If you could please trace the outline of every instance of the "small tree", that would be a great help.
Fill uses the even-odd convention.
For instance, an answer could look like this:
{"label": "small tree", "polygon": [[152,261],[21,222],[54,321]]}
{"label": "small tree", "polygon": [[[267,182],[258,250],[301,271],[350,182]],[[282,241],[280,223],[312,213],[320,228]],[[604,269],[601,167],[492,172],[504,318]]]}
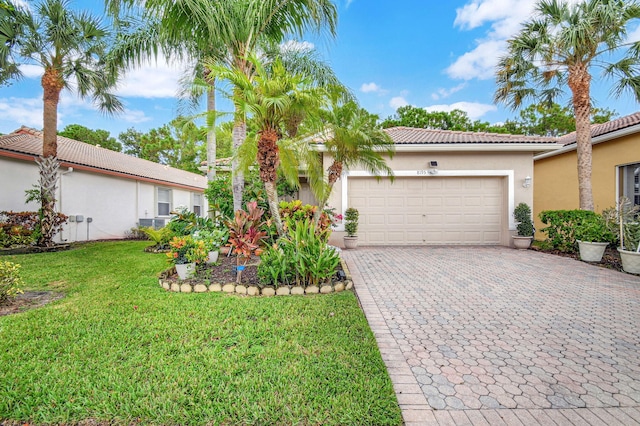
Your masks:
{"label": "small tree", "polygon": [[345,229],[347,236],[351,237],[356,236],[358,228],[359,215],[359,211],[354,208],[348,208],[345,212]]}
{"label": "small tree", "polygon": [[535,231],[531,217],[531,208],[525,203],[519,203],[514,210],[514,217],[517,223],[517,231],[519,236],[529,237],[533,236]]}

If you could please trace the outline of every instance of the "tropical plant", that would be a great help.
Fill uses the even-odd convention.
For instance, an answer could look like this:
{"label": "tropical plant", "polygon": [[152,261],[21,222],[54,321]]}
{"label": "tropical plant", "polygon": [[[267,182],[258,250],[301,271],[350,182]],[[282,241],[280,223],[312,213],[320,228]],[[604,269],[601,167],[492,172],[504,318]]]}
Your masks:
{"label": "tropical plant", "polygon": [[110,33],[107,27],[97,18],[86,12],[71,11],[68,0],[43,0],[34,7],[33,15],[28,8],[13,7],[10,38],[2,43],[0,50],[0,68],[8,67],[8,71],[0,71],[0,77],[5,78],[21,76],[19,65],[29,64],[42,67],[44,71],[41,81],[44,92],[43,139],[43,154],[37,161],[40,171],[40,180],[42,215],[38,244],[44,246],[52,245],[55,216],[55,193],[59,164],[57,158],[57,111],[61,90],[74,88],[81,97],[90,97],[103,112],[112,113],[124,110],[121,103],[110,91],[117,84],[118,70],[105,61]]}
{"label": "tropical plant", "polygon": [[[560,95],[564,86],[568,86],[572,95],[572,105],[575,118],[578,162],[579,202],[580,209],[593,211],[594,207],[591,180],[592,149],[590,119],[592,102],[590,88],[594,68],[601,67],[605,76],[616,80],[613,93],[618,96],[628,90],[640,101],[640,80],[637,75],[640,64],[640,41],[626,41],[628,27],[632,22],[640,17],[640,4],[634,0],[587,0],[578,2],[563,0],[542,0],[537,3],[535,16],[523,24],[522,28],[516,36],[508,41],[507,53],[498,61],[496,101],[506,103],[513,108],[519,108],[526,98],[535,98],[549,102]],[[612,58],[620,59],[615,62],[606,62]]]}
{"label": "tropical plant", "polygon": [[346,209],[345,214],[345,229],[347,236],[352,237],[356,236],[358,228],[359,216],[359,211],[356,209],[351,207]]}
{"label": "tropical plant", "polygon": [[532,220],[531,215],[531,209],[528,204],[524,203],[519,203],[515,208],[513,214],[514,218],[517,223],[516,227],[518,236],[531,237],[533,236],[535,231]]}
{"label": "tropical plant", "polygon": [[[332,162],[327,170],[327,185],[317,185],[318,179],[311,179],[311,188],[319,202],[320,206],[324,207],[331,194],[334,184],[341,176],[344,168],[348,169],[358,165],[364,167],[366,171],[376,175],[384,174],[393,179],[393,171],[387,164],[383,156],[393,157],[395,146],[389,135],[377,124],[378,116],[368,112],[352,100],[345,102],[342,92],[339,88],[329,91],[330,109],[320,111],[322,128],[326,137],[323,143],[325,149],[332,158]],[[318,221],[322,210],[318,210],[315,216]]]}
{"label": "tropical plant", "polygon": [[19,288],[23,283],[19,271],[21,265],[6,261],[0,261],[0,304],[5,303],[19,294],[23,291]]}
{"label": "tropical plant", "polygon": [[[107,0],[107,6],[113,13],[117,12],[121,4],[140,4],[156,18],[160,19],[161,34],[172,42],[180,40],[192,43],[204,55],[195,57],[203,59],[208,58],[209,62],[237,69],[251,79],[254,70],[249,58],[252,53],[265,44],[277,44],[283,42],[287,35],[302,36],[307,30],[326,31],[334,37],[337,23],[337,7],[331,0],[272,0],[220,1],[194,0],[179,2],[168,0]],[[234,115],[233,148],[237,152],[246,138],[246,114],[237,107]],[[234,210],[241,209],[244,180],[237,156],[232,163],[233,179]],[[217,77],[208,73],[205,68],[202,75],[210,86],[208,100],[209,110],[215,109],[215,101],[213,88]],[[208,147],[208,153],[214,153],[215,149]],[[209,166],[214,163],[208,154]]]}
{"label": "tropical plant", "polygon": [[[211,65],[210,68],[216,77],[231,83],[233,91],[227,95],[234,103],[237,109],[250,116],[257,128],[257,161],[260,172],[260,178],[264,185],[271,215],[279,235],[283,235],[283,227],[278,208],[277,180],[280,163],[280,138],[288,133],[286,127],[291,117],[305,111],[312,111],[319,103],[319,93],[310,80],[298,74],[294,75],[288,73],[278,58],[268,69],[253,55],[249,62],[255,70],[251,79],[242,70],[236,67],[230,69],[225,67]],[[298,168],[289,168],[287,176],[292,182],[297,180]],[[254,152],[250,148],[248,152]]]}
{"label": "tropical plant", "polygon": [[171,239],[169,243],[170,248],[168,254],[167,252],[168,261],[176,265],[181,264],[194,263],[200,263],[206,260],[208,255],[208,252],[203,241],[196,241],[192,236],[189,235],[185,236],[176,236]]}
{"label": "tropical plant", "polygon": [[606,209],[603,213],[605,220],[616,232],[620,246],[623,250],[640,252],[640,206],[635,204],[627,197],[620,197],[617,204],[616,208]]}
{"label": "tropical plant", "polygon": [[[294,226],[308,219],[312,219],[315,217],[318,210],[318,206],[304,204],[299,200],[294,200],[290,202],[282,201],[279,204],[279,209],[282,220],[286,222],[290,226]],[[316,230],[319,235],[324,235],[325,241],[328,241],[329,236],[331,231],[332,219],[327,212],[322,211],[316,224]]]}
{"label": "tropical plant", "polygon": [[281,285],[318,286],[329,282],[335,273],[340,260],[339,255],[335,249],[326,243],[328,230],[324,233],[317,230],[315,223],[310,217],[300,221],[286,220],[287,233],[274,246],[269,248],[261,257],[261,262],[258,268],[258,274],[260,281],[264,284],[277,286]]}
{"label": "tropical plant", "polygon": [[266,232],[262,230],[265,225],[261,218],[264,214],[264,210],[258,207],[256,202],[250,202],[246,204],[248,211],[240,210],[236,210],[233,220],[226,221],[225,224],[229,231],[228,243],[232,249],[233,253],[237,255],[237,282],[240,283],[243,269],[251,258],[260,247],[261,241],[266,237]]}
{"label": "tropical plant", "polygon": [[165,226],[156,230],[155,228],[151,227],[145,227],[141,228],[143,232],[150,240],[154,242],[154,246],[158,249],[165,249],[169,242],[174,235],[169,227]]}
{"label": "tropical plant", "polygon": [[193,233],[193,238],[197,241],[203,241],[208,252],[209,251],[218,251],[220,247],[224,245],[228,241],[229,235],[228,229],[225,226],[220,228],[215,228],[213,229],[205,228],[197,230]]}
{"label": "tropical plant", "polygon": [[[581,224],[596,220],[596,213],[585,210],[546,210],[541,212],[539,216],[542,223],[548,225],[540,230],[547,235],[547,241],[553,249],[568,253],[573,253],[576,249],[577,230],[581,227]],[[610,225],[606,226],[611,229]],[[616,219],[613,219],[614,224]]]}

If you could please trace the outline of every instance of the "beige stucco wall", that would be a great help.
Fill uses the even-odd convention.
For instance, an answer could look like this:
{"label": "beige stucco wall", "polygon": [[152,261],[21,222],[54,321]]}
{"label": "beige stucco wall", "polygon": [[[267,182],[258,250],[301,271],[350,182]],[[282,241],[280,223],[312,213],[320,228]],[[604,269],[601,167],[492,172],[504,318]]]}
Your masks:
{"label": "beige stucco wall", "polygon": [[[534,216],[536,223],[536,230],[544,227],[538,217],[541,211],[549,210],[579,209],[579,203],[577,169],[577,155],[575,149],[565,153],[541,159],[536,160],[534,164]],[[599,212],[607,208],[615,206],[617,198],[621,195],[616,192],[617,176],[615,167],[640,162],[640,134],[635,134],[604,142],[593,145],[592,160],[592,185],[595,210]],[[535,238],[544,238],[544,234],[538,232]]]}
{"label": "beige stucco wall", "polygon": [[[513,177],[513,193],[511,197],[514,206],[523,201],[531,206],[533,202],[533,187],[524,188],[522,184],[526,176],[533,176],[533,152],[433,152],[429,152],[398,152],[386,163],[395,171],[428,171],[429,161],[437,161],[439,174],[435,176],[442,176],[443,172],[452,171],[470,172],[468,176],[472,176],[474,172],[491,171],[512,171]],[[504,176],[504,201],[505,228],[503,234],[503,245],[511,245],[510,237],[514,232],[509,226],[509,222],[512,212],[507,204],[509,199],[508,188],[508,178]],[[342,204],[342,182],[344,178],[337,182],[328,203],[330,207],[334,207],[336,211],[343,212],[348,206]],[[338,231],[333,234],[332,242],[339,243],[344,233]],[[331,163],[331,157],[326,153],[323,160],[326,169]],[[428,179],[432,176],[427,174],[414,175],[416,179]],[[363,171],[360,167],[350,171]]]}

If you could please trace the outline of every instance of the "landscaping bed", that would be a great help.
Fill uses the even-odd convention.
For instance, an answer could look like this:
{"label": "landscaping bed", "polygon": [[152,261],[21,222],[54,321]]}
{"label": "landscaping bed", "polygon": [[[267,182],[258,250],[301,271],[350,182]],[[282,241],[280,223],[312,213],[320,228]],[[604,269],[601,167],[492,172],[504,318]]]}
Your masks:
{"label": "landscaping bed", "polygon": [[[623,272],[620,256],[616,248],[610,246],[606,249],[601,262],[587,262],[590,264],[618,271]],[[537,242],[530,247],[534,250],[542,252],[575,259],[580,260],[579,253],[569,253],[554,249],[548,248]]]}

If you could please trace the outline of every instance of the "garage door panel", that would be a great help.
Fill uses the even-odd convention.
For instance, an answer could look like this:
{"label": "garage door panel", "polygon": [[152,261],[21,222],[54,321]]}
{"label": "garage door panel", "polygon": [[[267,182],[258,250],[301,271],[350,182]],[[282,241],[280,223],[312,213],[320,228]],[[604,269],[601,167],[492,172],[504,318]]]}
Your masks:
{"label": "garage door panel", "polygon": [[504,205],[504,178],[496,177],[436,177],[396,178],[393,183],[388,179],[383,179],[351,177],[348,181],[348,191],[349,205],[360,210],[360,240],[363,245],[404,244],[500,244],[507,211]]}

